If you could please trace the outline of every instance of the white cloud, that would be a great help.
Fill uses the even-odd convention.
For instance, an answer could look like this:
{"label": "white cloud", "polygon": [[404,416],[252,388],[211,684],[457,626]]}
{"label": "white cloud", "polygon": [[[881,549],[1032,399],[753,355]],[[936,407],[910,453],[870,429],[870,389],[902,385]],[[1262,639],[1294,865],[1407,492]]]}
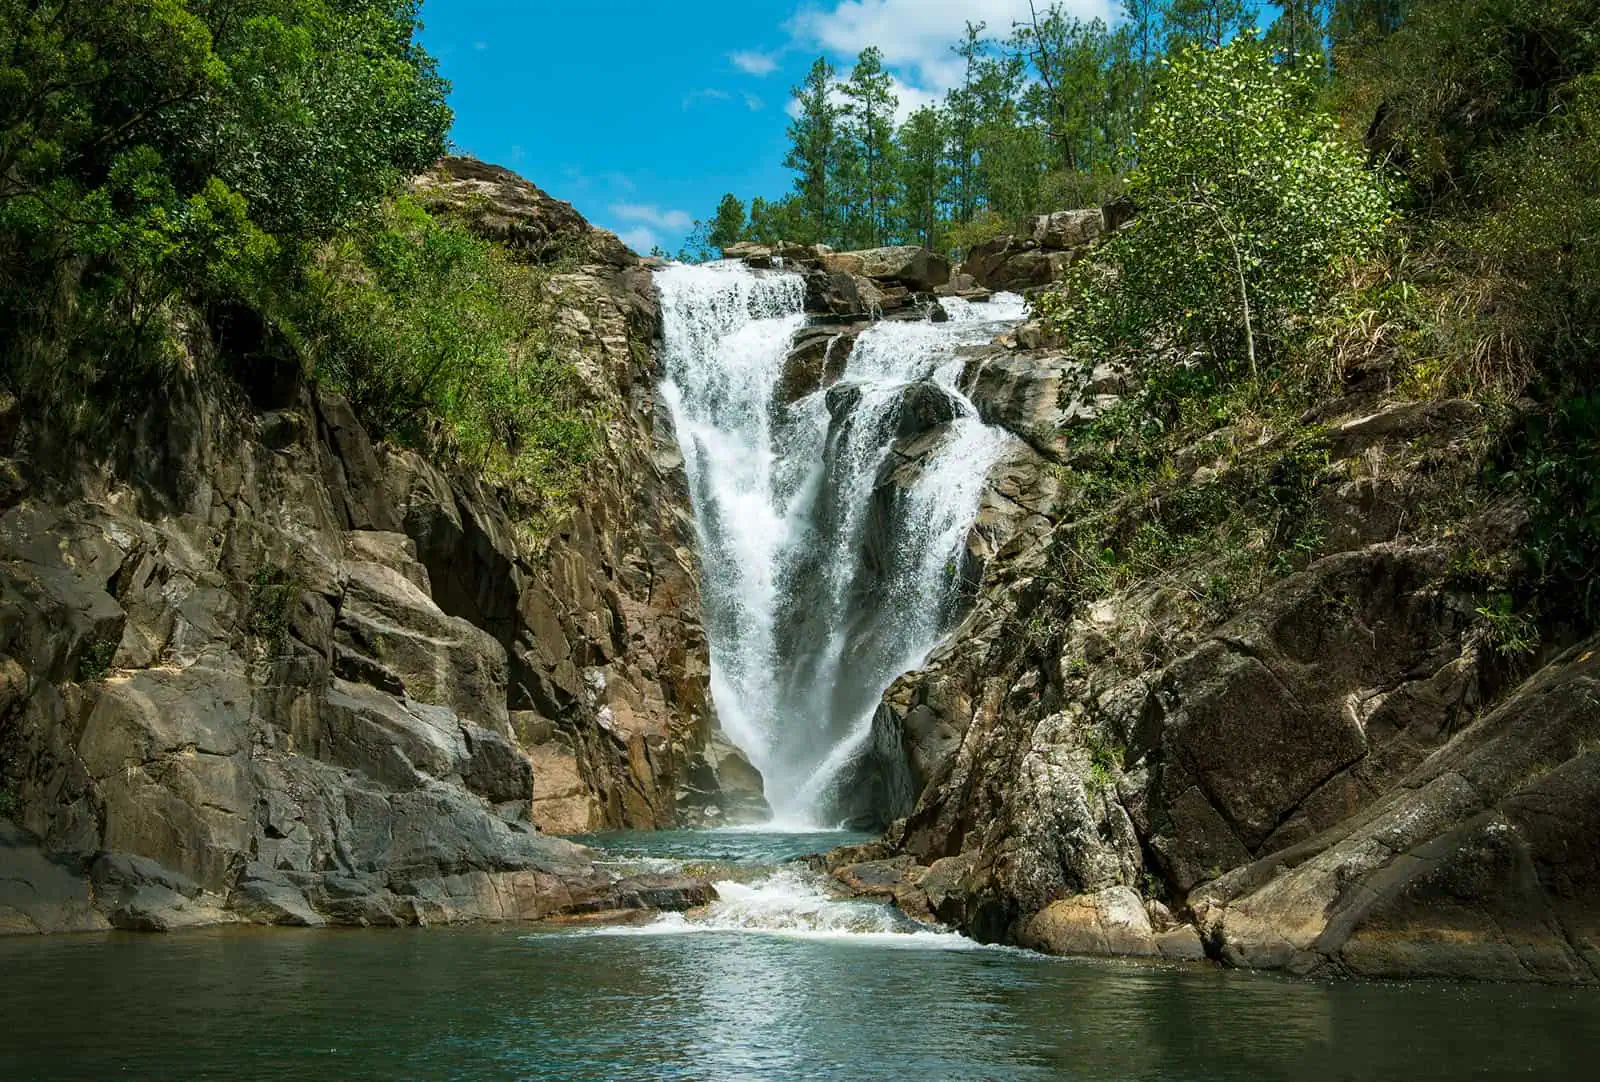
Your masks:
{"label": "white cloud", "polygon": [[660,243],[660,238],[655,231],[646,226],[639,226],[623,231],[619,231],[618,235],[622,242],[637,253],[648,254]]}
{"label": "white cloud", "polygon": [[778,68],[778,61],[775,54],[751,50],[741,50],[727,54],[728,59],[736,69],[746,74],[761,77],[771,74]]}
{"label": "white cloud", "polygon": [[692,216],[684,211],[675,209],[663,210],[654,204],[617,203],[611,206],[610,211],[616,217],[624,221],[637,223],[667,232],[686,232],[693,226]]}
{"label": "white cloud", "polygon": [[476,51],[483,51],[487,50],[488,46],[487,42],[480,40],[473,43],[473,49]]}
{"label": "white cloud", "polygon": [[743,95],[743,99],[747,109],[753,112],[760,111],[765,107],[765,103],[763,99],[746,91]]}
{"label": "white cloud", "polygon": [[898,100],[895,119],[897,124],[903,124],[913,112],[924,106],[939,104],[942,94],[913,86],[904,82],[898,77],[891,76],[893,90]]}
{"label": "white cloud", "polygon": [[694,91],[685,96],[682,102],[682,108],[687,110],[702,102],[709,101],[729,101],[732,97],[727,91],[713,88],[707,88]]}
{"label": "white cloud", "polygon": [[[916,84],[941,92],[958,83],[963,65],[950,49],[962,39],[966,22],[987,23],[986,35],[1000,37],[1010,35],[1013,24],[1030,18],[1029,0],[833,0],[803,8],[787,26],[799,43],[820,48],[838,58],[850,60],[869,44],[881,48],[886,64],[915,75]],[[1064,11],[1083,19],[1102,18],[1109,22],[1121,6],[1110,0],[1064,0]]]}

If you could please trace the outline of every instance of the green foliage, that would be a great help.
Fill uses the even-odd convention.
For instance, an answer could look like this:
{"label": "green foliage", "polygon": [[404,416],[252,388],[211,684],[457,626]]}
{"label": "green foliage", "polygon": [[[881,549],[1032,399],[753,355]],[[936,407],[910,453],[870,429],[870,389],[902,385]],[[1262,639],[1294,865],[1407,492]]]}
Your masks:
{"label": "green foliage", "polygon": [[1530,604],[1552,618],[1567,614],[1582,627],[1600,624],[1600,391],[1592,388],[1587,393],[1571,395],[1526,417],[1501,451],[1501,485],[1509,491],[1522,494],[1531,505],[1532,517],[1528,533],[1526,593]]}
{"label": "green foliage", "polygon": [[57,420],[75,437],[110,429],[156,387],[175,356],[168,316],[172,301],[255,295],[301,256],[307,241],[329,236],[361,217],[400,179],[432,163],[442,152],[450,116],[432,60],[413,44],[415,5],[369,0],[53,0],[0,0],[0,353],[4,377],[37,414]]}
{"label": "green foliage", "polygon": [[1349,108],[1372,123],[1368,136],[1374,149],[1403,169],[1413,182],[1415,195],[1423,205],[1457,205],[1499,185],[1490,165],[1505,140],[1561,112],[1572,82],[1595,69],[1600,57],[1600,3],[1595,0],[1418,0],[1409,4],[1403,22],[1391,12],[1376,12],[1339,56]]}
{"label": "green foliage", "polygon": [[799,110],[789,126],[791,148],[783,164],[796,172],[795,189],[799,212],[795,221],[796,235],[785,239],[808,242],[830,236],[830,225],[834,219],[837,194],[833,188],[840,152],[839,140],[840,108],[833,99],[834,68],[820,56],[813,64],[802,84],[793,91]]}
{"label": "green foliage", "polygon": [[1139,164],[1128,186],[1140,216],[1101,249],[1103,262],[1084,266],[1044,307],[1047,315],[1087,352],[1134,354],[1147,366],[1174,363],[1172,357],[1195,358],[1226,379],[1263,370],[1264,363],[1283,356],[1312,315],[1332,297],[1331,275],[1340,262],[1371,251],[1391,215],[1387,188],[1337,136],[1332,118],[1318,109],[1311,65],[1281,66],[1255,40],[1243,39],[1215,51],[1187,49],[1175,58],[1157,86],[1148,119],[1139,134]]}
{"label": "green foliage", "polygon": [[281,568],[265,565],[259,569],[251,581],[246,612],[246,631],[272,656],[281,655],[286,647],[290,631],[291,608],[303,592],[303,586]]}
{"label": "green foliage", "polygon": [[850,247],[874,247],[883,245],[891,234],[890,212],[895,193],[895,160],[896,156],[894,115],[898,102],[889,73],[883,68],[881,50],[870,46],[861,52],[849,77],[838,87],[844,102],[842,131],[845,154],[840,157],[854,166],[837,184],[845,210],[839,233]]}
{"label": "green foliage", "polygon": [[1513,596],[1503,593],[1495,596],[1490,604],[1477,608],[1475,612],[1482,624],[1487,639],[1497,652],[1507,657],[1516,657],[1532,653],[1537,649],[1540,639],[1537,625],[1527,614],[1515,612]]}
{"label": "green foliage", "polygon": [[1090,754],[1089,772],[1086,781],[1089,793],[1102,793],[1113,789],[1117,778],[1124,768],[1125,748],[1105,742],[1097,734],[1091,733],[1086,738],[1086,745]]}
{"label": "green foliage", "polygon": [[745,208],[743,202],[731,193],[727,193],[721,199],[709,230],[708,241],[710,245],[719,249],[725,249],[738,241],[745,232],[746,226]]}
{"label": "green foliage", "polygon": [[86,644],[78,660],[77,675],[78,682],[85,683],[101,679],[109,673],[119,644],[116,639],[97,639]]}
{"label": "green foliage", "polygon": [[447,221],[435,219],[406,198],[387,205],[379,217],[324,248],[307,275],[305,288],[290,300],[293,332],[321,378],[346,395],[375,436],[447,453],[495,476],[530,484],[547,498],[563,495],[575,479],[574,471],[593,451],[596,425],[581,405],[575,374],[556,348],[546,281],[550,270],[512,262],[500,249]]}

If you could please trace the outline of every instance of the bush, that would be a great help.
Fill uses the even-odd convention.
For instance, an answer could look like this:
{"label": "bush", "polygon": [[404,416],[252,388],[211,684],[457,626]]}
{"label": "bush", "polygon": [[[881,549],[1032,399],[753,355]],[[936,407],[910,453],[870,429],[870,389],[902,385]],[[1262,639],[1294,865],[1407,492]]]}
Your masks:
{"label": "bush", "polygon": [[1312,65],[1278,66],[1262,45],[1246,37],[1218,50],[1188,49],[1178,54],[1157,84],[1149,116],[1137,135],[1138,163],[1128,185],[1139,216],[1100,249],[1097,261],[1081,266],[1044,304],[1045,314],[1089,355],[1122,354],[1144,368],[1198,363],[1226,380],[1285,358],[1293,341],[1333,293],[1332,273],[1341,262],[1369,251],[1378,241],[1391,214],[1388,186],[1339,139],[1333,119],[1317,107],[1318,77]]}
{"label": "bush", "polygon": [[565,492],[575,468],[591,452],[597,435],[594,420],[582,407],[574,371],[555,351],[550,326],[554,317],[545,290],[548,271],[513,262],[496,246],[402,198],[388,205],[371,223],[324,248],[308,273],[305,288],[286,302],[294,333],[318,377],[346,395],[374,436],[445,453],[502,479],[530,483],[546,496]]}

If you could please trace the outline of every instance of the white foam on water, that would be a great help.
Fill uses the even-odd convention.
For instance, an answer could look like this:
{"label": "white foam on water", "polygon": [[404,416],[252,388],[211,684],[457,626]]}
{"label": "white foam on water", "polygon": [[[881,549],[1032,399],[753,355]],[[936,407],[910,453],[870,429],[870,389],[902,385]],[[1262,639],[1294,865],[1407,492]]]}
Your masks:
{"label": "white foam on water", "polygon": [[746,933],[797,939],[847,942],[864,945],[946,950],[973,950],[985,947],[957,933],[916,924],[882,903],[833,899],[819,887],[817,876],[800,868],[783,868],[755,882],[722,881],[714,884],[718,899],[701,910],[688,913],[665,913],[646,925],[606,926],[575,930],[574,934],[600,936],[664,936],[718,933]]}

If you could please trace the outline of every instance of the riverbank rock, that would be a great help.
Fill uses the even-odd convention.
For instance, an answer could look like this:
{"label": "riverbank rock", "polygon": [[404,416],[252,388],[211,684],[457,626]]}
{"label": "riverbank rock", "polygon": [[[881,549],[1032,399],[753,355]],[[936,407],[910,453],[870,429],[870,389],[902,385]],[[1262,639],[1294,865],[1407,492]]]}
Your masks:
{"label": "riverbank rock", "polygon": [[[0,928],[36,932],[111,926],[156,930],[235,920],[306,925],[529,919],[600,908],[699,904],[709,895],[698,881],[614,881],[583,849],[543,832],[676,824],[680,790],[715,739],[685,478],[669,431],[657,425],[652,354],[660,320],[650,275],[621,244],[513,173],[467,159],[448,159],[414,184],[420,202],[504,246],[514,259],[565,261],[549,282],[556,308],[555,346],[571,361],[604,427],[574,502],[535,537],[519,495],[405,449],[373,443],[347,402],[280,371],[269,388],[231,382],[227,350],[252,351],[247,319],[233,318],[225,333],[195,316],[194,356],[125,428],[95,449],[67,441],[31,418],[2,426],[16,479],[0,509],[0,818]],[[733,803],[759,801],[759,782],[726,765],[710,776]]]}
{"label": "riverbank rock", "polygon": [[[1069,606],[1060,597],[1111,524],[1074,518],[1070,444],[1039,440],[1040,433],[1071,436],[1075,413],[1119,392],[1114,372],[1079,383],[1053,350],[999,347],[975,353],[962,384],[986,417],[1013,430],[1047,469],[1016,465],[1011,491],[1037,490],[1040,475],[1067,482],[1035,515],[1006,508],[1004,470],[993,472],[978,526],[997,524],[1014,539],[998,546],[973,539],[974,597],[960,629],[924,665],[890,686],[873,724],[882,744],[901,747],[916,805],[889,832],[892,850],[877,859],[913,858],[921,906],[979,938],[1068,953],[1130,953],[1311,974],[1592,982],[1600,978],[1600,882],[1587,855],[1600,765],[1588,748],[1600,718],[1600,642],[1590,641],[1512,669],[1486,643],[1469,594],[1461,595],[1444,538],[1408,516],[1374,512],[1428,503],[1447,482],[1436,468],[1478,429],[1477,415],[1446,403],[1389,405],[1356,395],[1317,419],[1329,432],[1315,503],[1327,527],[1314,554],[1208,615],[1166,567],[1148,569],[1121,585],[1090,582]],[[1174,459],[1184,486],[1228,485],[1282,452],[1254,433],[1223,431]],[[1449,525],[1489,553],[1515,551],[1520,511],[1495,505]],[[1224,582],[1230,552],[1200,550],[1200,567]]]}

